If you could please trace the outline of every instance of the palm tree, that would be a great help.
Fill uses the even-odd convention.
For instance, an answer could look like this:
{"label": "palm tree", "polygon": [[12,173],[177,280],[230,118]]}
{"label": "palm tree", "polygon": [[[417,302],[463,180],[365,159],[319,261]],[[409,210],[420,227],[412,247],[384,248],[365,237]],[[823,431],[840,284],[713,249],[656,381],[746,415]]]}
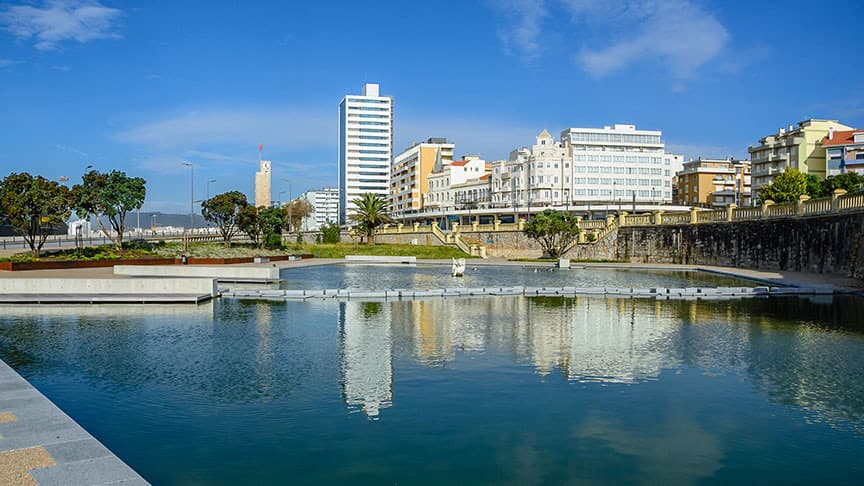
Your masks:
{"label": "palm tree", "polygon": [[377,227],[395,221],[385,212],[386,201],[385,197],[379,194],[369,193],[364,193],[358,198],[352,201],[356,208],[356,213],[350,215],[350,219],[358,222],[359,229],[367,236],[367,243],[374,244],[374,232]]}

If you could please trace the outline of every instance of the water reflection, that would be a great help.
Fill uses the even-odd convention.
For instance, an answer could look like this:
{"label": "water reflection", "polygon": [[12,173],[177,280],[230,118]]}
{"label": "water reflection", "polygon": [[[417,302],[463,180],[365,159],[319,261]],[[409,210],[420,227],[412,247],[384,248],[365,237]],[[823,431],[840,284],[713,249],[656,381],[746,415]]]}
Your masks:
{"label": "water reflection", "polygon": [[391,345],[392,325],[390,306],[375,302],[348,302],[339,304],[339,336],[341,348],[343,398],[348,406],[362,411],[371,418],[376,418],[381,410],[391,405],[393,393],[392,349]]}
{"label": "water reflection", "polygon": [[374,418],[394,401],[393,357],[407,357],[423,366],[442,367],[466,354],[509,355],[514,363],[531,367],[541,378],[556,373],[570,381],[629,385],[658,379],[663,371],[695,367],[705,373],[740,373],[775,401],[808,409],[812,420],[864,432],[864,383],[859,379],[864,352],[861,330],[862,301],[840,297],[833,300],[790,298],[755,300],[675,302],[627,299],[579,298],[515,298],[437,300],[365,304],[350,301],[339,306],[345,402]]}

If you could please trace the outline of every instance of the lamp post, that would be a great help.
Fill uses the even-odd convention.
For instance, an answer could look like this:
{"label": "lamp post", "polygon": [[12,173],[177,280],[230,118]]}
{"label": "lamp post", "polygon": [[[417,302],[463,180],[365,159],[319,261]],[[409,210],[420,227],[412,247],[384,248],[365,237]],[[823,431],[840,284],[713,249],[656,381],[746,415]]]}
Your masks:
{"label": "lamp post", "polygon": [[190,167],[190,226],[189,230],[191,234],[194,227],[194,164],[187,162],[181,162],[182,165]]}
{"label": "lamp post", "polygon": [[289,197],[288,204],[288,231],[290,234],[293,220],[292,219],[292,206],[293,198],[291,188],[291,183],[287,179],[283,179],[288,183],[288,193]]}
{"label": "lamp post", "polygon": [[206,198],[206,199],[210,199],[210,186],[211,184],[216,182],[216,180],[215,179],[211,179],[207,181]]}

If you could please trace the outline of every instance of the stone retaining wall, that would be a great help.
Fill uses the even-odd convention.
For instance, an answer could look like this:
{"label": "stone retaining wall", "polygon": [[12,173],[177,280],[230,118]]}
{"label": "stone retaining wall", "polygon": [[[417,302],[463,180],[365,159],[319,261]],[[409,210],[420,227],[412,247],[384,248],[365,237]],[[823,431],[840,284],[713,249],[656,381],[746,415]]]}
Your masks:
{"label": "stone retaining wall", "polygon": [[728,266],[744,268],[842,274],[864,279],[864,213],[804,217],[712,224],[628,227],[620,228],[616,251],[620,258],[632,262],[669,263]]}

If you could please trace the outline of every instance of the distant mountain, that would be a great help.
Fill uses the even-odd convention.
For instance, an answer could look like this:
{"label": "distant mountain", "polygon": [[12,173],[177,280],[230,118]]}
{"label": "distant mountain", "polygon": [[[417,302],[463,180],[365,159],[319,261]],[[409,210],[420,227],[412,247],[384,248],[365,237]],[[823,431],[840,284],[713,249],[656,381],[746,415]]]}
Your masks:
{"label": "distant mountain", "polygon": [[[157,227],[164,227],[185,228],[189,227],[190,221],[189,214],[177,214],[157,212],[146,212],[142,211],[140,214],[140,224],[141,228],[148,229],[155,225]],[[127,230],[131,230],[138,227],[139,215],[136,211],[126,214],[125,223]],[[200,214],[194,214],[194,223],[196,228],[206,227],[207,223]],[[94,230],[98,228],[98,224],[95,218],[91,218],[91,226]],[[103,219],[104,225],[108,226],[107,219]]]}

